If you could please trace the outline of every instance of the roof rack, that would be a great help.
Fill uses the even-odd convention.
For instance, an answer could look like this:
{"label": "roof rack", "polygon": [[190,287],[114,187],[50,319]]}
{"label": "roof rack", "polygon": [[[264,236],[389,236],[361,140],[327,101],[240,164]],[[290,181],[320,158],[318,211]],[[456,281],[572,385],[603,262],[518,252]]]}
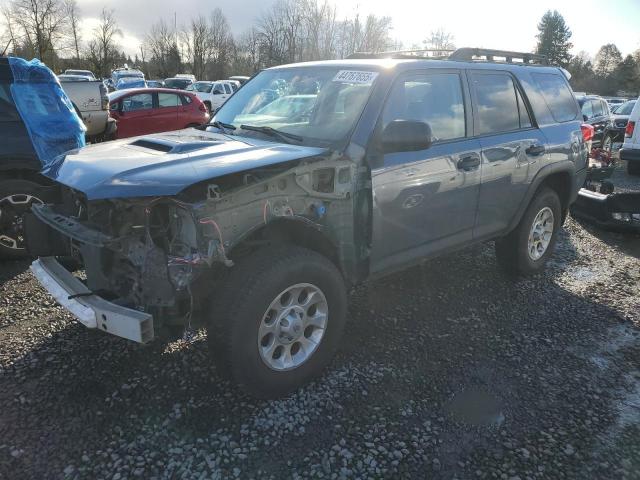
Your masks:
{"label": "roof rack", "polygon": [[387,58],[396,59],[414,59],[418,58],[423,59],[446,59],[455,51],[451,49],[410,49],[408,50],[403,50],[379,52],[357,52],[345,57],[348,59],[383,59]]}
{"label": "roof rack", "polygon": [[[539,64],[544,65],[548,64],[546,56],[544,55],[530,53],[488,49],[476,48],[459,48],[449,56],[449,60],[464,61],[479,61],[496,62],[495,57],[503,58],[505,63]],[[514,59],[519,59],[521,62],[515,62]]]}
{"label": "roof rack", "polygon": [[[546,56],[532,53],[476,48],[460,48],[456,50],[444,49],[427,49],[405,50],[378,52],[357,52],[348,56],[347,59],[383,59],[387,58],[392,59],[427,59],[461,61],[478,61],[511,63],[531,65],[534,64],[547,65],[548,63]],[[503,60],[496,60],[497,57]]]}

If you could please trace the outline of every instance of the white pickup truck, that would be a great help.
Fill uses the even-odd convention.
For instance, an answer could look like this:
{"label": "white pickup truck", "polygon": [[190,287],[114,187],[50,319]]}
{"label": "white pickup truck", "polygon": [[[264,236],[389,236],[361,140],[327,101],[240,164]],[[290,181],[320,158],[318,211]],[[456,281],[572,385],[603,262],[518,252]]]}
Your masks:
{"label": "white pickup truck", "polygon": [[234,92],[230,84],[223,81],[198,81],[188,86],[185,90],[194,92],[199,99],[204,103],[210,114],[215,113]]}
{"label": "white pickup truck", "polygon": [[93,142],[111,139],[114,135],[116,130],[116,121],[109,116],[107,90],[103,82],[98,80],[92,81],[65,81],[61,79],[60,83],[63,89],[72,102],[78,114],[82,119],[87,129],[86,136],[88,142]]}

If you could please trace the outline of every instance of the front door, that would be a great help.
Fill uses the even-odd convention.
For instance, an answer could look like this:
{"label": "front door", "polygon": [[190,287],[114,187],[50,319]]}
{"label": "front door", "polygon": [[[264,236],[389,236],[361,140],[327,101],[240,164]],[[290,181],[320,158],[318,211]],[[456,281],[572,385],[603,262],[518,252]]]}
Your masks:
{"label": "front door", "polygon": [[400,77],[395,83],[385,106],[377,131],[381,132],[393,120],[415,120],[429,123],[432,133],[432,146],[425,150],[369,155],[372,168],[373,194],[372,272],[383,271],[471,240],[474,226],[480,183],[480,144],[467,134],[470,115],[468,93],[462,72],[454,70],[430,70],[429,72],[408,74]]}
{"label": "front door", "polygon": [[149,129],[148,116],[152,113],[153,107],[153,93],[139,93],[122,98],[118,109],[113,115],[117,121],[117,134],[118,138],[126,138],[149,133]]}

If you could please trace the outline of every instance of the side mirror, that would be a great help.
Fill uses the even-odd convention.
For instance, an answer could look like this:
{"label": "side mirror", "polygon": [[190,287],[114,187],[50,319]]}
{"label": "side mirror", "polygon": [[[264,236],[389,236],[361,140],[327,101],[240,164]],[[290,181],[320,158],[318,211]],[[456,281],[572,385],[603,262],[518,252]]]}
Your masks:
{"label": "side mirror", "polygon": [[412,120],[394,120],[387,125],[382,134],[382,148],[385,153],[403,152],[424,150],[430,148],[432,141],[432,131],[429,123]]}

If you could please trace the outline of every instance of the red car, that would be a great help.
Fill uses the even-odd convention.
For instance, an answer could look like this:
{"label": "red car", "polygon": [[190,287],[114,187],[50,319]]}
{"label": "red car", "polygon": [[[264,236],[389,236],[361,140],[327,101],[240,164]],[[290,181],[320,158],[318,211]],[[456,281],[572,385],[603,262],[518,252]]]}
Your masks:
{"label": "red car", "polygon": [[209,121],[210,117],[205,106],[199,98],[193,93],[160,88],[140,88],[117,91],[109,94],[110,110],[111,116],[117,120],[117,127],[116,138],[123,138],[186,128],[203,124]]}

